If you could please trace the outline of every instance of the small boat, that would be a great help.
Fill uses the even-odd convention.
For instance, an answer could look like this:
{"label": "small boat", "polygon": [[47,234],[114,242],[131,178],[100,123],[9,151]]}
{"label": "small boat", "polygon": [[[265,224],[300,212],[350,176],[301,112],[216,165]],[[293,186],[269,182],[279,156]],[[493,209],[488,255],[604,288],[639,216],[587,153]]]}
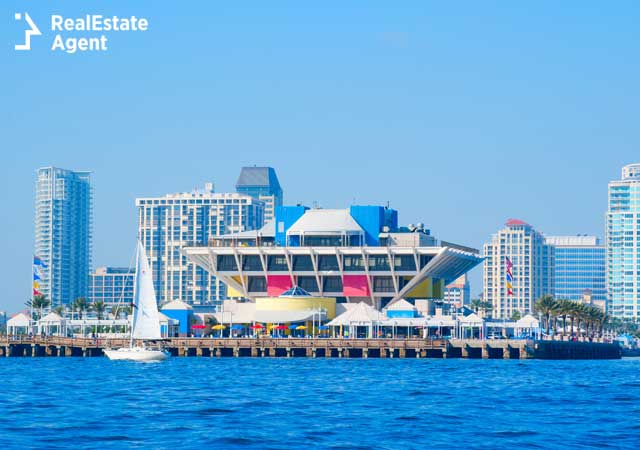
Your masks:
{"label": "small boat", "polygon": [[[134,293],[130,342],[128,347],[104,350],[105,355],[112,360],[147,361],[161,361],[169,357],[169,353],[158,347],[150,347],[144,342],[162,340],[155,292],[152,280],[152,274],[144,248],[138,240],[136,255],[136,270],[134,280]],[[135,345],[134,340],[142,341],[142,346]]]}

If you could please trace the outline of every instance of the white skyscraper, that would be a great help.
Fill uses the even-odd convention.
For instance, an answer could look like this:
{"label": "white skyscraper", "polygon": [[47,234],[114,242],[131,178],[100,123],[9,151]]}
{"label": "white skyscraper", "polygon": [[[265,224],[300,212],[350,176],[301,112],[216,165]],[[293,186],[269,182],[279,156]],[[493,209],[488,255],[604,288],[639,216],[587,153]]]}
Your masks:
{"label": "white skyscraper", "polygon": [[179,252],[182,247],[189,246],[207,245],[212,237],[225,234],[257,229],[263,225],[264,203],[249,196],[236,193],[214,193],[212,184],[207,184],[204,190],[187,193],[168,194],[163,197],[135,199],[138,210],[138,233],[150,260],[157,297],[160,303],[178,299],[193,305],[215,304],[227,294],[225,285],[191,262]]}
{"label": "white skyscraper", "polygon": [[640,319],[640,254],[639,250],[640,240],[640,164],[631,164],[622,168],[622,180],[611,181],[608,186],[608,210],[606,216],[606,227],[605,232],[606,250],[607,312],[614,317]]}
{"label": "white skyscraper", "polygon": [[533,312],[534,302],[544,294],[554,295],[554,249],[552,245],[546,245],[544,236],[538,232],[530,225],[520,220],[510,219],[504,228],[492,237],[491,241],[484,245],[484,299],[492,304],[492,313],[495,318],[510,318],[516,310],[522,315]]}
{"label": "white skyscraper", "polygon": [[42,262],[34,273],[33,295],[42,294],[47,296],[54,306],[69,303],[78,297],[86,297],[88,276],[91,263],[92,211],[92,192],[89,172],[78,172],[52,167],[44,167],[37,170],[35,216],[35,259]]}

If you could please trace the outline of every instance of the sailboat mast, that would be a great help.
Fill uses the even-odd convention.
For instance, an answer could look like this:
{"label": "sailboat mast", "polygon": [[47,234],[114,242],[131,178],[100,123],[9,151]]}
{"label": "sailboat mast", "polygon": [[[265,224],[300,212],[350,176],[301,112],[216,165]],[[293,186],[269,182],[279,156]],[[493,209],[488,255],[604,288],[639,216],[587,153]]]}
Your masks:
{"label": "sailboat mast", "polygon": [[130,334],[130,348],[134,347],[133,346],[133,335],[135,327],[136,319],[136,310],[138,301],[138,287],[139,267],[140,249],[141,243],[138,239],[136,249],[135,268],[133,292],[134,292],[133,300],[131,309],[132,319]]}

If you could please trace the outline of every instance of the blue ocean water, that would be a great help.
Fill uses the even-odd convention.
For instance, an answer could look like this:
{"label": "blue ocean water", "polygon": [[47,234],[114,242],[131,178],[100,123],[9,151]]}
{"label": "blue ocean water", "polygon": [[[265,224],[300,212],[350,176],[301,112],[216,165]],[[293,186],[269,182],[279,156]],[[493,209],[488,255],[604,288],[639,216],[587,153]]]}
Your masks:
{"label": "blue ocean water", "polygon": [[267,449],[298,448],[459,448],[471,449],[530,448],[638,448],[640,444],[640,358],[611,361],[567,361],[364,359],[173,358],[163,363],[148,364],[110,361],[105,358],[1,358],[0,365],[1,394],[0,399],[0,448],[244,448]]}

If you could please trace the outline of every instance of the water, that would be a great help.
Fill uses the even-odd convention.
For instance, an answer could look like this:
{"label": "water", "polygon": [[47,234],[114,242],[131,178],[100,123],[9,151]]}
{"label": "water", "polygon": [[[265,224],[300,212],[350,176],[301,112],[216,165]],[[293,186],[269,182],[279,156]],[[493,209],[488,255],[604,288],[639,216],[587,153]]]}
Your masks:
{"label": "water", "polygon": [[1,358],[0,365],[1,394],[0,399],[0,448],[203,448],[244,448],[267,449],[294,448],[493,448],[638,448],[640,444],[640,358],[611,361],[565,361],[317,359],[173,358],[163,363],[149,364],[110,361],[105,358]]}

